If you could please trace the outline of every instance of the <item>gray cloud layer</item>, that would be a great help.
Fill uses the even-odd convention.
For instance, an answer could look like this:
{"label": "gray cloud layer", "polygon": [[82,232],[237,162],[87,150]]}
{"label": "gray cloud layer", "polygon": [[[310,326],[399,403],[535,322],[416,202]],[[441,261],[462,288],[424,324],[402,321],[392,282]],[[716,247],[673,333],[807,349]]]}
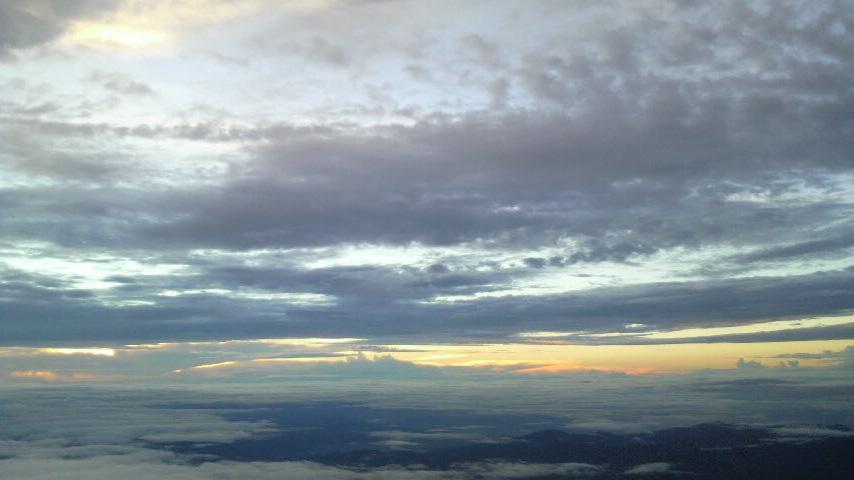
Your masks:
{"label": "gray cloud layer", "polygon": [[[486,99],[485,106],[442,110],[425,104],[392,121],[230,124],[227,117],[208,123],[122,124],[67,117],[12,100],[2,105],[0,168],[21,181],[2,184],[0,199],[4,212],[2,232],[9,243],[48,242],[46,253],[68,258],[106,251],[115,258],[182,266],[191,273],[117,279],[108,296],[72,281],[39,274],[11,262],[4,270],[0,306],[3,342],[43,339],[109,339],[293,335],[486,335],[492,338],[532,329],[608,330],[629,322],[668,327],[849,313],[854,307],[850,256],[854,231],[851,189],[854,97],[851,92],[854,13],[846,2],[672,2],[661,7],[577,5],[578,18],[600,15],[607,26],[590,33],[587,21],[573,20],[584,36],[542,34],[523,46],[472,32],[454,41],[455,56],[442,64],[424,48],[396,47],[405,56],[407,73],[422,83],[451,87],[449,79],[463,64]],[[590,268],[608,265],[616,279],[631,265],[654,265],[664,256],[695,265],[683,278],[609,284],[570,293],[507,296],[450,303],[424,303],[438,296],[480,294],[510,289],[543,273],[583,279]],[[435,257],[433,265],[374,265],[313,267],[303,264],[305,249],[333,249],[363,244],[491,251],[497,256],[516,251],[516,263]],[[25,29],[1,28],[3,49],[22,49],[56,37],[70,18],[94,14],[108,6],[102,2],[43,4],[44,16],[0,2],[0,16]],[[375,74],[363,44],[347,47],[347,33],[336,34],[331,20],[315,22],[313,36],[275,45],[275,51],[359,75]],[[164,298],[162,290],[249,289],[270,293],[309,292],[335,298],[324,307],[267,302],[207,293]],[[229,145],[237,151],[183,171],[167,169],[182,144]],[[123,73],[89,75],[107,90],[139,99],[162,89]],[[201,248],[259,256],[254,263],[196,254]],[[533,14],[574,18],[568,6],[532,5]],[[388,75],[389,94],[403,95],[407,83]],[[347,9],[384,9],[401,15],[405,5],[389,3]],[[140,142],[165,142],[141,154]],[[66,114],[75,110],[66,102],[56,107]],[[707,252],[701,261],[690,252]]]}
{"label": "gray cloud layer", "polygon": [[0,60],[15,50],[36,46],[54,39],[64,32],[71,20],[94,17],[112,10],[118,4],[117,0],[33,0],[25,2],[14,0],[2,0],[0,4]]}

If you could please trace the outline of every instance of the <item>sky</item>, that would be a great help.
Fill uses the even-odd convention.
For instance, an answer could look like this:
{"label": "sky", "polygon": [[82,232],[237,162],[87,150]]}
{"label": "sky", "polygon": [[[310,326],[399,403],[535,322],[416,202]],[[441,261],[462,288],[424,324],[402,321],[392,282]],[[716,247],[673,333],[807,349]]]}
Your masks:
{"label": "sky", "polygon": [[[640,407],[630,416],[620,402],[593,412],[569,411],[553,382],[592,382],[591,398],[610,399],[642,387],[654,399],[676,384],[691,389],[705,378],[731,386],[761,378],[771,397],[747,401],[742,390],[715,390],[720,397],[681,402],[671,414],[683,421],[854,423],[850,415],[854,334],[854,8],[848,1],[540,0],[458,1],[298,0],[0,0],[0,391],[25,397],[35,391],[70,392],[137,387],[140,398],[153,399],[161,389],[223,395],[241,385],[260,403],[293,397],[275,387],[282,378],[304,385],[307,400],[376,401],[364,382],[380,382],[400,405],[452,408],[423,389],[439,376],[450,390],[472,388],[471,403],[501,410],[547,409],[564,424],[595,424],[646,429],[678,424]],[[787,412],[780,402],[782,384],[802,392],[833,388],[831,397]],[[23,425],[40,414],[22,407],[16,416]],[[519,390],[537,398],[521,399],[494,393]],[[459,475],[484,475],[483,466]]]}

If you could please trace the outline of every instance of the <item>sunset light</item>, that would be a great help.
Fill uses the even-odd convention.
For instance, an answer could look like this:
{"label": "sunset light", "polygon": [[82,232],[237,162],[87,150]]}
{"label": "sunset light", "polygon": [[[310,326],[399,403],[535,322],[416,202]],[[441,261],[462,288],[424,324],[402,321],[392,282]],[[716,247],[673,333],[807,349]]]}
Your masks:
{"label": "sunset light", "polygon": [[316,480],[817,480],[854,477],[854,0],[0,0],[0,480]]}

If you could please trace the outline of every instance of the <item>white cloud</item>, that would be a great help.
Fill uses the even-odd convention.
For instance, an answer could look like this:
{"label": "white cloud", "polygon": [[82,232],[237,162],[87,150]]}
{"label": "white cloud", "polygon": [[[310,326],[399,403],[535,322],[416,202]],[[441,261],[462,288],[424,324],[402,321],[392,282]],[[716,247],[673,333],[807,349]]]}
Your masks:
{"label": "white cloud", "polygon": [[650,463],[638,465],[623,472],[628,475],[646,475],[664,473],[674,473],[672,464],[664,462],[657,462],[653,463]]}
{"label": "white cloud", "polygon": [[854,436],[854,431],[834,429],[818,426],[792,426],[788,427],[776,427],[772,428],[773,432],[781,436],[798,437],[816,437],[820,438],[833,437],[849,437]]}
{"label": "white cloud", "polygon": [[466,470],[476,475],[476,478],[498,479],[514,479],[536,477],[550,475],[593,476],[603,471],[601,466],[582,463],[554,463],[550,464],[534,463],[494,462],[492,463],[479,463],[462,465]]}
{"label": "white cloud", "polygon": [[[48,452],[33,452],[23,457],[0,460],[0,469],[11,478],[23,478],[37,480],[70,480],[100,478],[187,480],[230,480],[234,479],[257,480],[268,480],[321,478],[331,480],[429,480],[520,479],[548,475],[590,476],[602,471],[598,466],[575,463],[541,464],[509,463],[476,463],[460,465],[448,470],[432,470],[417,466],[395,466],[367,469],[348,469],[307,462],[215,462],[203,463],[197,466],[185,463],[179,458],[166,452],[138,448],[123,452],[71,460],[43,455]],[[51,450],[52,455],[61,453]]]}

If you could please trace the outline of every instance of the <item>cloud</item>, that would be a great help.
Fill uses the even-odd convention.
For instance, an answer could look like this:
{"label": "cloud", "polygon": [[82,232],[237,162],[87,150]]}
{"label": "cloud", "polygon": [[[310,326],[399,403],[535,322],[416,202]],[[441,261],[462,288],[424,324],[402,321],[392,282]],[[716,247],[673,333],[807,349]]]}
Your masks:
{"label": "cloud", "polygon": [[354,470],[308,462],[279,462],[273,463],[251,462],[209,462],[196,466],[184,464],[165,453],[149,450],[137,450],[129,453],[70,460],[37,457],[33,458],[0,460],[0,464],[6,472],[19,478],[44,479],[55,478],[55,472],[62,471],[65,479],[85,479],[97,476],[108,478],[121,477],[131,480],[153,478],[191,480],[200,479],[246,479],[317,478],[349,480],[366,479],[447,480],[526,478],[557,474],[583,477],[598,472],[598,467],[584,464],[531,464],[491,463],[462,465],[458,470],[430,470],[415,466],[411,467],[399,466],[361,470]]}
{"label": "cloud", "polygon": [[140,436],[139,439],[147,442],[158,443],[191,442],[189,443],[229,443],[236,440],[249,438],[256,434],[275,431],[275,429],[270,428],[269,430],[259,429],[256,425],[252,425],[252,429],[248,431],[244,431],[234,430],[225,432],[216,430],[210,431],[206,431],[203,427],[199,428],[195,431],[160,433]]}
{"label": "cloud", "polygon": [[478,432],[470,432],[455,430],[441,431],[415,432],[394,430],[373,431],[369,435],[390,441],[397,441],[409,446],[417,446],[423,442],[440,441],[461,441],[483,443],[493,443],[501,440],[490,437]]}
{"label": "cloud", "polygon": [[48,42],[56,38],[67,28],[72,20],[95,17],[108,12],[115,8],[117,2],[113,0],[39,0],[28,2],[21,2],[14,0],[3,0],[0,4],[0,60],[4,55],[14,54],[15,50],[28,48]]}
{"label": "cloud", "polygon": [[765,367],[761,362],[755,361],[745,361],[744,358],[739,358],[736,364],[738,369],[760,369]]}
{"label": "cloud", "polygon": [[[606,332],[622,331],[626,319],[647,324],[649,330],[736,324],[842,314],[852,307],[851,289],[843,288],[852,281],[852,272],[832,272],[799,276],[663,283],[603,288],[557,294],[511,295],[477,298],[461,302],[419,303],[439,295],[476,293],[516,274],[515,270],[442,274],[377,266],[313,268],[281,265],[272,268],[234,267],[211,259],[188,275],[143,275],[133,284],[123,284],[110,291],[85,289],[33,274],[7,273],[16,280],[0,286],[7,300],[0,302],[0,309],[9,323],[5,341],[11,343],[76,339],[119,340],[131,343],[182,339],[207,340],[212,326],[216,326],[216,338],[281,337],[279,314],[288,316],[289,336],[359,337],[398,336],[436,338],[436,326],[448,319],[454,319],[448,334],[478,330],[481,336],[506,339],[530,330]],[[710,337],[701,341],[781,341],[785,340],[850,338],[853,332],[848,326],[807,328]],[[576,338],[591,343],[644,343],[631,337]],[[206,295],[161,295],[165,291],[208,290]],[[296,300],[308,293],[334,302],[309,303]],[[60,311],[64,318],[81,320],[57,326],[52,320]],[[688,339],[661,339],[658,343],[699,341]],[[23,315],[31,320],[25,324],[11,321]],[[231,321],[238,316],[244,319],[239,325]],[[52,281],[55,285],[46,288],[44,281]]]}
{"label": "cloud", "polygon": [[168,453],[152,450],[137,449],[127,453],[92,457],[72,460],[35,456],[29,458],[0,460],[5,473],[21,478],[44,479],[55,478],[56,471],[62,471],[65,479],[85,479],[94,476],[109,477],[119,477],[131,479],[162,478],[187,480],[216,478],[221,479],[247,478],[260,479],[271,479],[286,476],[300,478],[319,476],[326,478],[353,478],[353,471],[304,462],[291,462],[276,464],[234,463],[207,463],[196,467],[181,462]]}
{"label": "cloud", "polygon": [[784,437],[813,437],[817,438],[848,437],[854,436],[854,432],[849,430],[837,429],[815,426],[792,426],[788,427],[781,427],[773,428],[772,431],[777,435]]}
{"label": "cloud", "polygon": [[[309,461],[273,462],[249,461],[240,462],[209,456],[194,457],[152,446],[193,443],[203,445],[222,443],[226,447],[236,441],[248,438],[266,438],[277,430],[270,421],[247,421],[229,417],[255,418],[280,408],[289,409],[288,404],[280,404],[265,394],[267,400],[257,405],[229,400],[218,409],[216,404],[199,403],[199,392],[171,390],[158,393],[150,391],[123,392],[119,390],[44,390],[31,397],[25,390],[5,391],[3,406],[9,416],[0,439],[0,468],[6,474],[24,478],[54,478],[57,471],[63,471],[63,478],[90,478],[94,476],[137,478],[199,479],[206,478],[232,479],[303,478],[380,479],[384,478],[465,480],[479,478],[527,478],[545,475],[588,476],[602,471],[599,466],[577,463],[518,463],[507,461],[472,462],[432,468],[423,465],[333,466]],[[299,415],[321,415],[330,404],[292,405],[301,409]],[[368,410],[386,420],[395,418],[394,411]],[[65,407],[61,412],[51,408],[57,399],[63,399]],[[366,413],[362,407],[351,414],[358,416]]]}
{"label": "cloud", "polygon": [[[606,445],[625,453],[628,444],[645,448],[641,439],[666,438],[678,443],[683,435],[695,442],[754,444],[759,439],[796,444],[822,439],[847,439],[852,434],[843,427],[785,424],[790,419],[831,421],[848,415],[850,397],[834,397],[817,390],[814,397],[799,394],[798,388],[809,389],[815,377],[785,371],[785,382],[744,376],[744,372],[719,372],[696,376],[623,377],[586,374],[567,375],[554,382],[535,382],[512,376],[459,376],[450,381],[413,382],[388,377],[375,388],[360,379],[313,375],[289,378],[283,391],[281,376],[261,383],[203,384],[182,383],[181,387],[128,389],[126,382],[82,388],[70,385],[16,388],[3,385],[4,430],[0,435],[0,470],[27,478],[50,478],[58,469],[71,478],[110,474],[138,478],[272,478],[309,476],[324,478],[413,478],[418,479],[535,478],[544,476],[593,477],[624,471],[627,475],[685,472],[688,468],[668,457],[652,464],[617,459],[606,465],[581,461],[518,461],[515,454],[546,459],[538,441],[555,442],[561,455],[566,455],[566,441]],[[648,433],[652,429],[702,419],[736,417],[752,422],[752,426],[713,424]],[[576,419],[588,433],[573,434],[543,430],[568,418]],[[604,418],[621,435],[589,433]],[[696,390],[690,382],[705,386],[726,381],[734,391]],[[255,456],[274,455],[287,461],[264,461],[243,457],[247,444]],[[325,445],[343,457],[312,454],[311,445]],[[851,381],[850,372],[840,371],[820,382]],[[509,451],[508,457],[474,461],[458,460]],[[358,460],[368,444],[378,454],[365,464]],[[602,452],[581,447],[576,453],[600,458]],[[329,466],[306,458],[347,459]],[[675,390],[682,392],[662,407],[661,397]],[[517,437],[533,430],[540,430],[539,436]],[[774,392],[773,386],[795,389]],[[379,444],[374,440],[391,440],[397,443]],[[536,442],[529,452],[524,445]],[[507,434],[517,439],[510,445]],[[433,458],[426,464],[416,460]],[[238,384],[241,394],[232,393]],[[773,423],[771,428],[756,423]],[[441,446],[456,445],[451,451]]]}
{"label": "cloud", "polygon": [[350,54],[341,46],[336,45],[323,38],[315,37],[304,44],[300,44],[288,45],[288,50],[293,52],[308,59],[317,61],[337,67],[348,67],[351,62]]}
{"label": "cloud", "polygon": [[[734,1],[703,5],[665,2],[660,9],[643,2],[567,7],[545,2],[514,11],[406,11],[397,1],[361,5],[260,9],[220,18],[222,28],[203,33],[188,27],[182,40],[190,56],[200,48],[251,62],[235,76],[210,77],[210,90],[239,97],[202,96],[157,69],[146,69],[145,77],[99,70],[90,54],[67,59],[86,78],[119,95],[144,96],[146,108],[126,101],[101,110],[72,102],[81,86],[41,77],[51,88],[40,94],[35,87],[1,105],[4,234],[16,242],[42,246],[25,258],[9,249],[3,255],[5,277],[32,274],[1,285],[0,313],[4,320],[4,342],[86,339],[140,341],[294,335],[448,337],[478,340],[507,339],[524,330],[622,332],[624,323],[645,323],[653,330],[848,314],[854,306],[850,249],[851,166],[849,133],[850,9],[844,2],[786,2],[773,9]],[[708,338],[706,342],[850,338],[848,327]],[[59,30],[76,16],[99,14],[107,3],[40,4]],[[133,282],[109,281],[102,265],[121,271],[125,262],[174,266],[172,273],[140,276]],[[298,99],[283,103],[281,115],[268,115],[269,97]],[[521,44],[514,33],[534,25],[537,33]],[[590,30],[591,18],[606,19],[613,28]],[[410,82],[406,68],[413,74],[429,73],[431,82]],[[437,39],[426,33],[445,22],[448,34]],[[206,72],[210,55],[195,55],[199,72]],[[66,261],[44,275],[45,258]],[[15,4],[0,4],[15,15],[31,15]],[[108,252],[110,258],[79,262],[96,252]],[[50,276],[65,279],[60,286],[40,285]],[[474,17],[498,21],[484,31]],[[316,64],[347,68],[344,77]],[[45,59],[31,58],[32,69],[47,68]],[[382,29],[362,28],[387,17]],[[180,81],[187,69],[171,69]],[[162,292],[197,292],[169,297]],[[130,60],[126,72],[140,71]]]}
{"label": "cloud", "polygon": [[829,359],[836,358],[841,356],[842,352],[835,352],[831,350],[825,350],[820,353],[790,353],[777,355],[776,358],[791,359]]}
{"label": "cloud", "polygon": [[52,381],[81,380],[90,379],[91,377],[84,374],[78,374],[67,376],[59,374],[53,371],[45,370],[26,370],[22,371],[14,371],[10,373],[10,377],[22,379],[34,379]]}
{"label": "cloud", "polygon": [[666,473],[683,473],[674,471],[671,464],[664,462],[657,462],[655,463],[650,463],[638,465],[624,472],[627,475],[648,475]]}
{"label": "cloud", "polygon": [[[588,475],[605,472],[598,464],[522,463],[510,460],[425,466],[410,462],[361,468],[255,461],[233,462],[246,446],[275,445],[276,458],[303,460],[312,456],[308,439],[343,449],[386,448],[393,459],[403,445],[415,457],[426,448],[459,445],[501,449],[508,437],[565,425],[587,432],[604,430],[635,436],[664,427],[720,421],[773,425],[778,438],[847,438],[842,428],[819,426],[843,423],[849,418],[852,383],[851,368],[776,368],[699,372],[677,375],[632,376],[587,372],[529,376],[487,369],[422,369],[399,361],[361,359],[352,362],[293,370],[275,368],[215,380],[150,373],[131,381],[120,379],[83,385],[61,382],[40,385],[0,382],[4,423],[0,438],[0,470],[45,475],[70,459],[69,472],[104,471],[109,464],[126,474],[144,470],[142,463],[163,474],[230,478],[242,471],[245,478],[264,478],[302,467],[348,478],[407,478],[499,478],[553,475]],[[186,361],[189,354],[202,358],[243,354],[262,355],[284,345],[238,342],[187,345],[183,358],[174,346],[118,349],[115,357],[69,355],[62,358],[72,370],[77,362],[131,362],[126,368],[138,369],[156,363],[143,355],[163,355],[164,369],[176,360]],[[191,452],[225,456],[218,458],[192,456]],[[3,357],[4,366],[16,359]],[[87,372],[99,373],[90,363]],[[168,448],[183,454],[166,454]],[[257,456],[270,450],[255,450]],[[387,439],[398,443],[379,444]]]}
{"label": "cloud", "polygon": [[[507,438],[545,428],[642,433],[663,427],[723,421],[764,425],[785,448],[802,442],[846,440],[850,432],[826,425],[851,424],[854,290],[854,169],[852,164],[854,11],[850,2],[829,0],[560,2],[516,0],[455,5],[431,2],[351,1],[313,2],[224,1],[0,0],[0,61],[15,61],[15,69],[0,72],[0,411],[0,472],[15,478],[203,478],[462,479],[674,474],[693,469],[670,458],[581,463],[493,460],[410,461],[434,446],[501,448]],[[689,353],[724,369],[632,376],[663,349],[650,344],[678,344],[664,350]],[[340,446],[377,450],[397,462],[323,464],[321,456]],[[285,461],[229,461],[262,444]],[[563,363],[547,356],[597,350],[607,365],[579,358]],[[687,368],[688,354],[663,366],[667,370]]]}
{"label": "cloud", "polygon": [[524,463],[496,462],[494,463],[473,464],[461,465],[467,470],[474,474],[476,478],[503,479],[527,478],[551,475],[561,475],[577,477],[595,476],[603,470],[601,466],[581,463],[528,464]]}
{"label": "cloud", "polygon": [[130,76],[119,73],[111,72],[95,71],[90,75],[89,80],[100,85],[105,89],[112,92],[124,95],[133,96],[142,96],[154,94],[154,90],[147,84],[134,80]]}

